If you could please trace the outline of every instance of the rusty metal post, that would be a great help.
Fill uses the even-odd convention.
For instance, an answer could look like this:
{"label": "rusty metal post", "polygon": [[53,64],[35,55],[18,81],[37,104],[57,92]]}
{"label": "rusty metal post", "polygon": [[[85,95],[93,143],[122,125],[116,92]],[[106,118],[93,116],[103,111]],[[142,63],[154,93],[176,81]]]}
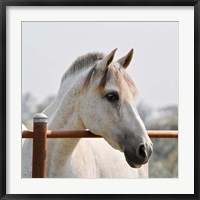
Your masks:
{"label": "rusty metal post", "polygon": [[46,177],[46,146],[47,140],[46,142],[47,136],[47,116],[41,113],[34,115],[33,121],[34,125],[33,130],[33,150],[32,169],[32,178],[42,178]]}

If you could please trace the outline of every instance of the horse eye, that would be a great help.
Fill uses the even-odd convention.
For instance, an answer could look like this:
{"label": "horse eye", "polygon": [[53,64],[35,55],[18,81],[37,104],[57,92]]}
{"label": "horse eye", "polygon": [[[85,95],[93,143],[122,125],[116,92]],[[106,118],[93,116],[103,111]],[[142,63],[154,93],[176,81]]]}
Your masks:
{"label": "horse eye", "polygon": [[115,102],[119,100],[119,95],[116,93],[110,93],[105,96],[109,102]]}

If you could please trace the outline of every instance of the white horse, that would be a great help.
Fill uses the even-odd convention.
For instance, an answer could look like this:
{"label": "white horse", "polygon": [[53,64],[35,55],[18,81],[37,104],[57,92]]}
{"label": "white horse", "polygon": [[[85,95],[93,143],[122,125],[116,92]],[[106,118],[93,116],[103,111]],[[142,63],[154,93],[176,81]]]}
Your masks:
{"label": "white horse", "polygon": [[[78,58],[64,75],[57,95],[51,104],[42,112],[48,116],[48,129],[55,130],[78,130],[89,129],[93,134],[100,135],[104,138],[72,139],[48,139],[47,150],[47,177],[93,178],[135,178],[148,177],[148,161],[152,151],[152,143],[147,133],[143,123],[137,111],[134,101],[134,97],[136,93],[136,88],[132,80],[127,74],[126,69],[132,59],[133,49],[125,56],[115,62],[113,60],[116,49],[106,56],[100,53],[90,53]],[[26,139],[22,152],[22,177],[31,177],[32,143],[32,139]]]}

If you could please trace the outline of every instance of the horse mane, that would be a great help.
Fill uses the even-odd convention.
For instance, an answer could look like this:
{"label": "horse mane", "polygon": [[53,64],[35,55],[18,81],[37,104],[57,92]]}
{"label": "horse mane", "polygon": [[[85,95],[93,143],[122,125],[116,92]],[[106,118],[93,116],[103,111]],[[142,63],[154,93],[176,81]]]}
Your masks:
{"label": "horse mane", "polygon": [[102,60],[104,58],[104,54],[103,53],[95,52],[91,52],[93,53],[88,53],[84,55],[79,57],[73,62],[69,68],[64,74],[61,81],[61,84],[65,81],[67,77],[76,73],[82,70],[83,69],[91,67],[93,63],[94,64],[97,61]]}

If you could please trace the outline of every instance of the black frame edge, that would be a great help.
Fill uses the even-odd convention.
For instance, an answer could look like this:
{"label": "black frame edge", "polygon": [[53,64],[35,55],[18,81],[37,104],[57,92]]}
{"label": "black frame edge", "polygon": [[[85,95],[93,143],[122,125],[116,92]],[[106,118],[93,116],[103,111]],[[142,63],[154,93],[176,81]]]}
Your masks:
{"label": "black frame edge", "polygon": [[200,177],[199,169],[200,165],[200,161],[199,156],[200,156],[199,151],[200,153],[199,140],[199,133],[200,127],[199,129],[200,124],[199,111],[200,113],[199,100],[199,92],[198,94],[200,83],[199,79],[200,51],[199,49],[200,45],[200,38],[199,40],[200,34],[200,1],[199,1],[195,4],[194,9],[194,67],[195,65],[194,72],[194,103],[195,107],[194,108],[194,130],[196,134],[194,136],[194,147],[196,147],[196,151],[194,151],[194,171],[196,175],[195,178],[195,183],[194,192],[198,199],[200,199],[199,189],[200,187],[199,183]]}
{"label": "black frame edge", "polygon": [[129,194],[7,194],[1,199],[3,200],[7,200],[22,199],[26,199],[30,200],[37,199],[57,200],[59,199],[78,200],[82,200],[80,199],[87,200],[91,200],[95,199],[102,200],[108,200],[113,199],[122,200],[127,199],[146,200],[153,200],[157,199],[168,200],[176,199],[177,200],[199,200],[199,198],[198,197],[191,194],[185,194],[187,195],[181,194],[182,195],[177,194],[173,195],[174,194],[144,194],[146,195],[138,194],[133,194],[135,195]]}
{"label": "black frame edge", "polygon": [[7,6],[194,6],[197,0],[94,0],[96,1],[88,0],[40,0],[3,0],[5,1]]}
{"label": "black frame edge", "polygon": [[0,157],[0,164],[1,162],[0,169],[0,178],[1,176],[0,185],[0,192],[1,198],[6,195],[6,18],[5,20],[6,14],[6,6],[4,2],[0,2],[0,22],[1,26],[0,31],[0,66],[0,88],[1,86],[0,93],[0,118],[1,116],[0,125],[0,132],[2,133],[0,136],[0,144],[1,148]]}
{"label": "black frame edge", "polygon": [[[92,199],[96,198],[101,199],[124,199],[128,198],[141,199],[161,199],[165,200],[170,199],[183,199],[187,200],[194,199],[200,199],[199,188],[200,188],[199,183],[200,178],[199,169],[200,164],[199,153],[200,149],[198,144],[199,140],[198,131],[199,131],[200,121],[198,117],[199,109],[200,109],[198,105],[199,99],[198,92],[200,82],[198,78],[200,61],[199,62],[200,56],[199,50],[200,42],[199,38],[200,32],[200,0],[163,0],[165,1],[159,0],[152,1],[140,0],[112,0],[99,0],[95,1],[89,0],[61,0],[57,1],[51,0],[41,0],[43,1],[35,0],[30,1],[28,0],[23,0],[19,1],[15,0],[9,0],[7,1],[0,1],[0,22],[1,26],[0,31],[0,85],[0,112],[1,116],[0,125],[0,178],[1,176],[0,185],[0,198],[5,200],[6,199],[16,199],[14,198],[23,199],[59,199],[63,198],[68,199]],[[195,194],[180,195],[179,194],[175,195],[166,194],[160,195],[134,195],[134,197],[131,195],[107,195],[103,194],[99,195],[70,195],[52,194],[54,195],[44,194],[41,195],[37,194],[32,195],[18,194],[6,194],[6,6],[194,6],[194,23],[195,27],[194,40],[194,58],[195,71],[194,75],[195,95],[195,117],[195,141],[194,141],[196,149],[195,154],[195,159],[194,168],[196,176],[195,177]]]}

